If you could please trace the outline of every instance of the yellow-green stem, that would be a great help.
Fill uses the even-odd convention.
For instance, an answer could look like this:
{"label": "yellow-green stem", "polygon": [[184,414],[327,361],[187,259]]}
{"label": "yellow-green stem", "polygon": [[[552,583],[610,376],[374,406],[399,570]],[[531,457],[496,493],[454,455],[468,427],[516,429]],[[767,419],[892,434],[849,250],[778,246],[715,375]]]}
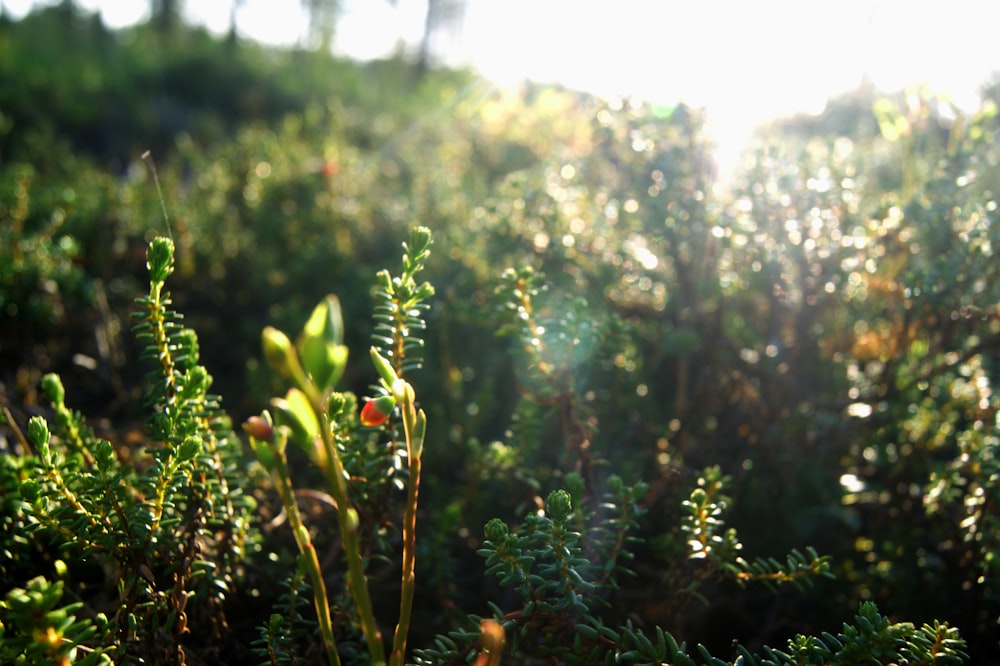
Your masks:
{"label": "yellow-green stem", "polygon": [[359,618],[368,648],[372,665],[385,663],[385,657],[381,634],[375,621],[367,584],[358,538],[358,526],[356,516],[349,515],[353,510],[349,500],[344,468],[333,438],[330,420],[326,410],[314,405],[321,422],[321,435],[329,464],[326,470],[332,493],[337,504],[341,537],[348,568],[348,588],[358,612]]}
{"label": "yellow-green stem", "polygon": [[332,627],[332,621],[327,593],[319,562],[313,545],[299,513],[287,468],[284,451],[276,454],[277,485],[300,553],[310,573],[313,590],[313,595],[321,632],[328,655],[329,662],[334,666],[341,666]]}
{"label": "yellow-green stem", "polygon": [[399,621],[395,630],[392,653],[390,657],[390,666],[403,666],[405,660],[406,644],[415,590],[415,532],[421,464],[423,429],[418,423],[418,416],[413,403],[408,401],[402,405],[404,429],[407,448],[409,473],[407,498],[402,529],[403,550]]}

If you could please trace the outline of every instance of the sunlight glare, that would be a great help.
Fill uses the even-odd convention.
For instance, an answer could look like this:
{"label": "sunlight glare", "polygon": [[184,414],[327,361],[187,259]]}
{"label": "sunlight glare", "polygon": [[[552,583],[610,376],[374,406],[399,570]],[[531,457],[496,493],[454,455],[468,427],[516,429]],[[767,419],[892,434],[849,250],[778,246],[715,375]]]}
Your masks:
{"label": "sunlight glare", "polygon": [[[722,175],[735,165],[757,126],[768,119],[798,113],[819,114],[829,97],[853,90],[866,81],[883,91],[895,92],[907,85],[923,85],[928,94],[946,93],[963,111],[978,108],[978,88],[997,68],[1000,58],[993,47],[992,27],[1000,23],[1000,3],[953,0],[916,6],[904,0],[846,0],[835,5],[817,5],[796,0],[765,0],[753,3],[731,0],[712,3],[677,3],[654,0],[546,0],[506,0],[502,2],[467,2],[460,30],[439,46],[446,64],[472,66],[496,86],[515,86],[526,80],[560,85],[606,97],[620,96],[671,106],[679,102],[708,111],[708,124]],[[361,59],[389,56],[404,44],[411,50],[421,37],[428,0],[402,2],[345,0],[335,37],[335,51]],[[308,28],[307,15],[299,2],[292,8],[283,0],[242,0],[236,17],[241,34],[270,44],[299,45]],[[100,12],[108,26],[119,27],[146,19],[150,3],[76,0],[81,9]],[[228,31],[230,3],[184,2],[187,15],[217,34]],[[6,13],[20,17],[33,5],[53,4],[57,1],[0,0]]]}

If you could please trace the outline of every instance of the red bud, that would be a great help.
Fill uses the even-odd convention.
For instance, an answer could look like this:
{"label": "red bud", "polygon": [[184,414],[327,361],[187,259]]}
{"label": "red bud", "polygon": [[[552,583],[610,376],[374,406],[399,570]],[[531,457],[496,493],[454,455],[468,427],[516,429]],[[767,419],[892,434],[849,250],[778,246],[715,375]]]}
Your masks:
{"label": "red bud", "polygon": [[274,430],[273,426],[268,420],[261,416],[250,416],[243,425],[243,429],[247,434],[256,439],[262,441],[270,441],[274,434]]}
{"label": "red bud", "polygon": [[377,398],[369,400],[362,408],[360,416],[361,423],[365,426],[370,427],[374,427],[382,425],[388,418],[396,404],[395,399],[391,396],[382,396]]}

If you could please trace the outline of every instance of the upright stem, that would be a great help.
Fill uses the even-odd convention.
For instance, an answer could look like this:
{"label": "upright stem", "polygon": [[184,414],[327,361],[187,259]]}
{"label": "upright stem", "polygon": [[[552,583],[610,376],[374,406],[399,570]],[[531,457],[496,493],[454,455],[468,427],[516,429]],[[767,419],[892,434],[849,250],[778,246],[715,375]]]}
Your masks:
{"label": "upright stem", "polygon": [[275,470],[277,474],[278,489],[285,507],[294,536],[304,562],[310,573],[313,589],[313,595],[321,632],[331,666],[341,666],[332,627],[332,621],[327,593],[319,562],[313,545],[299,513],[288,473],[284,451],[275,455],[276,461]]}
{"label": "upright stem", "polygon": [[403,547],[402,574],[399,618],[393,640],[393,647],[390,659],[390,666],[404,666],[407,638],[412,612],[412,608],[415,591],[415,532],[421,465],[421,459],[425,422],[422,410],[418,415],[412,401],[408,400],[402,404],[403,419],[407,450],[409,474],[407,499],[402,527]]}
{"label": "upright stem", "polygon": [[357,512],[350,504],[344,468],[333,438],[329,416],[325,410],[314,404],[320,417],[321,435],[329,464],[326,469],[329,483],[337,505],[341,537],[348,568],[348,590],[356,606],[372,664],[385,664],[385,657],[381,633],[376,624],[368,589],[358,537],[359,522]]}

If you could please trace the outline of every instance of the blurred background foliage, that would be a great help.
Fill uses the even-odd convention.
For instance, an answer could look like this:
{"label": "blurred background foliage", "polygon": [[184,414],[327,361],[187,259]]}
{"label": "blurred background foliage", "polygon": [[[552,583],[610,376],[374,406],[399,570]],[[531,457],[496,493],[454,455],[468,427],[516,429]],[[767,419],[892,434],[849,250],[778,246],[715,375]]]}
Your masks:
{"label": "blurred background foliage", "polygon": [[[17,415],[38,412],[37,383],[44,372],[61,372],[71,401],[113,437],[124,438],[135,421],[136,353],[125,323],[134,298],[143,292],[145,245],[152,235],[171,233],[179,249],[174,304],[199,333],[203,358],[234,420],[258,411],[277,388],[260,368],[259,334],[267,323],[293,331],[325,293],[339,294],[351,350],[367,349],[374,273],[398,262],[399,243],[417,223],[432,228],[436,245],[425,275],[438,291],[428,319],[426,367],[414,380],[429,417],[421,523],[417,630],[429,636],[465,611],[481,612],[496,595],[474,554],[487,518],[516,519],[573,470],[586,472],[595,492],[610,473],[650,483],[634,580],[620,590],[616,611],[642,625],[658,624],[724,655],[733,637],[751,647],[833,627],[868,598],[888,614],[919,622],[942,617],[961,629],[976,663],[997,662],[1000,570],[998,557],[1000,315],[998,85],[985,82],[980,110],[965,115],[927,93],[885,95],[865,87],[830,101],[824,114],[783,119],[761,128],[733,176],[717,174],[703,111],[591,97],[543,85],[499,90],[469,72],[433,68],[407,57],[360,64],[308,50],[277,50],[179,25],[166,38],[158,22],[110,33],[98,19],[64,2],[15,22],[0,18],[0,399]],[[732,523],[744,535],[749,557],[777,555],[807,544],[832,557],[837,579],[805,593],[716,589],[710,604],[690,603],[686,560],[677,535],[680,502],[699,471],[712,464],[734,478]],[[529,294],[535,335],[524,336],[518,311]],[[371,377],[349,369],[345,383],[362,394]]]}

